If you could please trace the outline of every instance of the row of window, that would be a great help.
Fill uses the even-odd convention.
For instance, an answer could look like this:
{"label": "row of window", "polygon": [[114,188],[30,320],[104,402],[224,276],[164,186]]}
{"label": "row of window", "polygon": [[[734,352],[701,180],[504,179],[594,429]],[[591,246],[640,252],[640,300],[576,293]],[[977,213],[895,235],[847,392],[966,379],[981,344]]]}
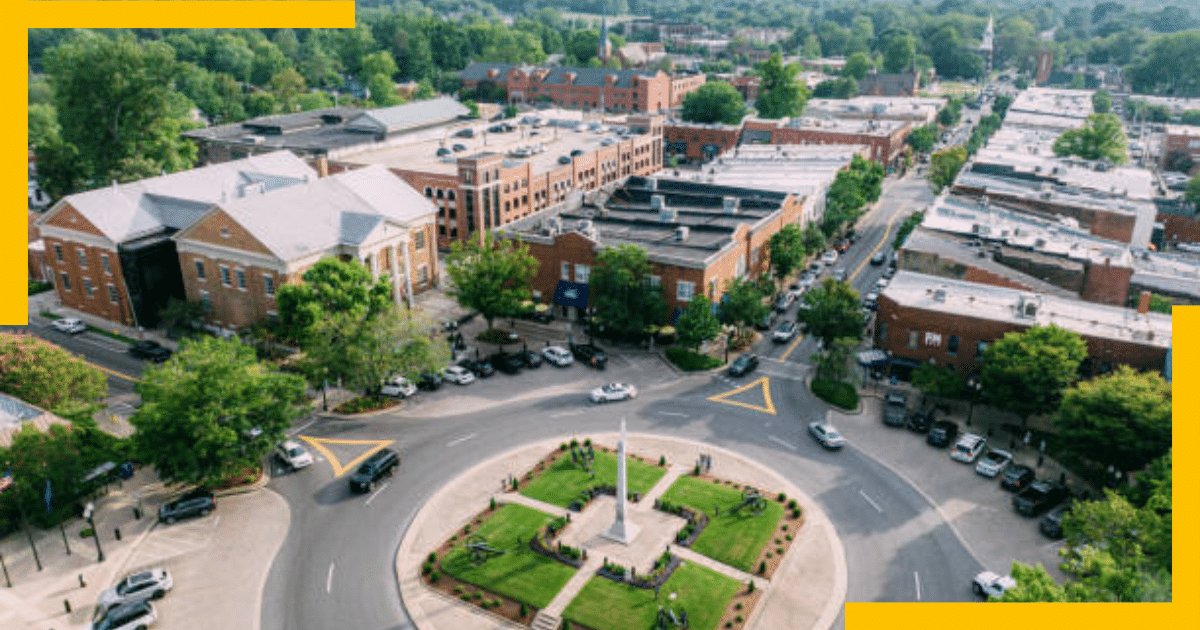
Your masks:
{"label": "row of window", "polygon": [[[241,290],[248,289],[245,269],[233,268],[223,265],[218,265],[221,284],[226,287],[235,287]],[[264,292],[266,296],[271,297],[275,296],[275,284],[273,276],[266,274],[262,274]],[[206,267],[203,260],[194,259],[197,279],[202,282],[207,281]]]}
{"label": "row of window", "polygon": [[[563,261],[560,265],[561,280],[572,281],[587,284],[590,277],[590,266],[577,263],[573,265],[569,262]],[[690,301],[694,295],[695,283],[681,280],[676,282],[676,300],[683,302]],[[652,287],[661,287],[661,277],[656,275],[645,275],[643,280],[646,285]],[[572,279],[572,266],[574,271],[574,276]]]}
{"label": "row of window", "polygon": [[[83,278],[82,281],[86,299],[90,299],[94,296],[95,288],[90,278]],[[115,284],[106,284],[109,299],[112,304],[117,304],[119,297]],[[68,292],[72,291],[72,286],[70,276],[65,272],[61,272],[61,286],[64,292]]]}
{"label": "row of window", "polygon": [[[922,347],[939,349],[943,347],[943,336],[938,332],[908,330],[906,340],[906,347],[911,350],[916,350]],[[959,354],[961,339],[958,335],[951,335],[946,338],[945,352],[948,356],[955,357]],[[985,341],[977,341],[975,348],[975,358],[982,357],[990,344]],[[881,322],[879,332],[880,342],[886,342],[887,334],[887,322]]]}
{"label": "row of window", "polygon": [[[80,268],[83,269],[88,269],[87,250],[82,247],[77,247],[76,250]],[[112,275],[109,257],[107,253],[101,253],[100,257],[102,268],[105,274]],[[53,247],[55,255],[56,261],[60,263],[64,263],[64,256],[62,244],[55,243]]]}

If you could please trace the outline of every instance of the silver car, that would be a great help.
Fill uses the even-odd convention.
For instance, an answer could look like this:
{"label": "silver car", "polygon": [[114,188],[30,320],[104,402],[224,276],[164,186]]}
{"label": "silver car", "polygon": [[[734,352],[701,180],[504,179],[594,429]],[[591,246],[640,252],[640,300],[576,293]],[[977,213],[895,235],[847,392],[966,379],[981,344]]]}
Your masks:
{"label": "silver car", "polygon": [[1012,462],[1013,458],[1012,454],[1007,451],[996,449],[992,449],[977,462],[976,469],[977,473],[989,478],[993,478],[1000,474]]}
{"label": "silver car", "polygon": [[808,424],[809,431],[813,436],[824,448],[832,450],[841,449],[846,443],[845,439],[832,425],[822,421],[815,421]]}
{"label": "silver car", "polygon": [[101,592],[98,601],[98,607],[107,611],[119,605],[161,598],[173,588],[173,582],[171,576],[165,569],[155,568],[126,576],[115,585]]}
{"label": "silver car", "polygon": [[312,455],[297,442],[293,440],[288,440],[276,446],[276,454],[280,460],[293,470],[297,470],[309,466],[313,463]]}
{"label": "silver car", "polygon": [[590,398],[593,403],[599,403],[631,399],[637,397],[637,391],[636,387],[630,384],[618,383],[609,383],[593,390],[590,395]]}
{"label": "silver car", "polygon": [[144,630],[157,621],[157,612],[151,603],[147,601],[140,601],[116,606],[111,609],[97,609],[97,614],[91,625],[91,630]]}
{"label": "silver car", "polygon": [[72,334],[78,334],[87,331],[87,325],[77,318],[66,318],[51,321],[51,326],[61,332]]}
{"label": "silver car", "polygon": [[572,364],[574,360],[570,352],[560,346],[550,346],[543,349],[542,354],[547,361],[559,367],[564,367]]}

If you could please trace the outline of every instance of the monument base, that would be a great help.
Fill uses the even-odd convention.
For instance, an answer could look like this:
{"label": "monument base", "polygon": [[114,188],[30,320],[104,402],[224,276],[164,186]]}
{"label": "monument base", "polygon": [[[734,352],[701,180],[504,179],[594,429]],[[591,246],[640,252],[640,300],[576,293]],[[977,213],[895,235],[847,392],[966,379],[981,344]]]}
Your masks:
{"label": "monument base", "polygon": [[627,521],[623,522],[617,521],[600,535],[605,538],[623,544],[630,544],[637,536],[640,530],[638,526]]}

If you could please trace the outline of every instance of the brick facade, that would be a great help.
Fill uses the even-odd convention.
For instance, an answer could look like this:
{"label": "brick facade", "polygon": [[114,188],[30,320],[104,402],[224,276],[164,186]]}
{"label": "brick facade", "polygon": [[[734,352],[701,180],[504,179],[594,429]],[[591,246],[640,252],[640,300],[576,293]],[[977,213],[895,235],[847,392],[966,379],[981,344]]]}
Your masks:
{"label": "brick facade", "polygon": [[1187,216],[1160,212],[1156,216],[1156,221],[1164,223],[1164,240],[1168,243],[1200,243],[1200,215]]}
{"label": "brick facade", "polygon": [[[622,85],[618,71],[605,72],[588,68],[566,68],[561,72],[545,68],[524,68],[513,66],[506,71],[498,67],[489,68],[482,78],[463,77],[463,88],[470,91],[489,85],[505,89],[507,103],[518,103],[548,101],[563,107],[620,112],[656,112],[669,108],[672,97],[672,78],[664,72],[638,72],[630,76],[627,84]],[[582,74],[590,75],[600,71],[602,78],[595,84],[578,82]],[[685,87],[696,81],[690,78],[679,86],[679,99],[686,95]]]}
{"label": "brick facade", "polygon": [[675,108],[680,107],[687,95],[697,90],[705,84],[707,80],[706,74],[701,73],[694,74],[683,74],[672,76],[670,80],[670,87],[669,108]]}
{"label": "brick facade", "polygon": [[730,125],[703,125],[691,123],[675,123],[664,125],[663,140],[670,154],[681,156],[689,162],[707,161],[736,147],[740,141],[741,127]]}
{"label": "brick facade", "polygon": [[[137,325],[128,300],[117,247],[80,213],[68,203],[64,204],[40,226],[45,246],[45,265],[53,276],[47,280],[53,283],[60,302],[64,306],[129,326]],[[88,284],[93,288],[89,293]]]}
{"label": "brick facade", "polygon": [[1136,216],[1131,211],[1107,211],[1101,208],[1083,207],[1057,203],[1053,200],[1033,199],[992,189],[984,189],[975,186],[954,184],[953,193],[966,196],[987,196],[989,201],[1002,202],[1006,206],[1037,213],[1075,218],[1081,228],[1096,236],[1125,243],[1131,243],[1136,223]]}

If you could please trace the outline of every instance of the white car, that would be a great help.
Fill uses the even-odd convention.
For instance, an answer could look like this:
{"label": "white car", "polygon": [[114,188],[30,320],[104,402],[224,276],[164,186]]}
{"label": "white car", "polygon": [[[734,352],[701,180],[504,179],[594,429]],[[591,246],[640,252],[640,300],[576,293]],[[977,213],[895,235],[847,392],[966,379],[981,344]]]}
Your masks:
{"label": "white car", "polygon": [[106,611],[120,605],[161,598],[173,588],[173,581],[171,576],[164,568],[156,568],[127,575],[115,585],[101,592],[97,603],[98,607]]}
{"label": "white car", "polygon": [[287,440],[278,445],[276,449],[276,455],[293,470],[297,470],[312,465],[313,461],[312,455],[297,442],[293,440]]}
{"label": "white car", "polygon": [[414,395],[417,391],[415,385],[406,378],[402,377],[394,377],[383,385],[381,392],[383,395],[400,398],[406,398]]}
{"label": "white car", "polygon": [[972,463],[978,458],[985,448],[987,443],[987,437],[972,433],[968,433],[961,436],[950,451],[950,457],[957,461],[965,463]]}
{"label": "white car", "polygon": [[881,277],[876,284],[876,290],[881,291],[886,288],[890,281],[890,278],[885,277]]}
{"label": "white car", "polygon": [[1012,462],[1013,458],[1012,454],[1007,451],[996,449],[992,449],[983,457],[979,461],[976,466],[976,472],[986,477],[993,478],[1000,474]]}
{"label": "white car", "polygon": [[831,265],[837,261],[839,255],[836,250],[831,249],[825,252],[822,257],[822,261],[827,265]]}
{"label": "white car", "polygon": [[793,339],[797,333],[797,327],[795,322],[791,321],[784,321],[773,331],[772,336],[773,341],[780,343],[784,343]]}
{"label": "white car", "polygon": [[97,608],[96,615],[90,627],[93,630],[144,630],[157,621],[157,612],[151,603],[147,601],[141,601],[132,603],[119,605],[109,610]]}
{"label": "white car", "polygon": [[544,358],[549,362],[560,367],[565,367],[571,365],[574,360],[570,352],[560,346],[547,346],[542,352]]}
{"label": "white car", "polygon": [[811,273],[806,273],[799,279],[799,284],[802,290],[806,290],[810,288],[815,285],[816,281],[816,276]]}
{"label": "white car", "polygon": [[51,321],[51,326],[55,329],[62,332],[70,334],[77,334],[87,331],[87,325],[77,318],[65,318]]}
{"label": "white car", "polygon": [[631,399],[637,397],[637,391],[636,387],[630,384],[618,383],[609,383],[593,390],[590,395],[590,398],[593,403],[599,403]]}
{"label": "white car", "polygon": [[808,424],[809,431],[818,442],[824,447],[831,450],[841,449],[846,443],[845,439],[832,425],[822,421],[815,421]]}
{"label": "white car", "polygon": [[1016,586],[1016,581],[1010,576],[1002,576],[993,572],[985,571],[976,575],[973,581],[973,590],[976,595],[997,598],[1002,597],[1005,591]]}
{"label": "white car", "polygon": [[458,366],[449,366],[443,370],[443,376],[444,380],[461,385],[467,385],[472,383],[476,380],[474,374],[465,368]]}

